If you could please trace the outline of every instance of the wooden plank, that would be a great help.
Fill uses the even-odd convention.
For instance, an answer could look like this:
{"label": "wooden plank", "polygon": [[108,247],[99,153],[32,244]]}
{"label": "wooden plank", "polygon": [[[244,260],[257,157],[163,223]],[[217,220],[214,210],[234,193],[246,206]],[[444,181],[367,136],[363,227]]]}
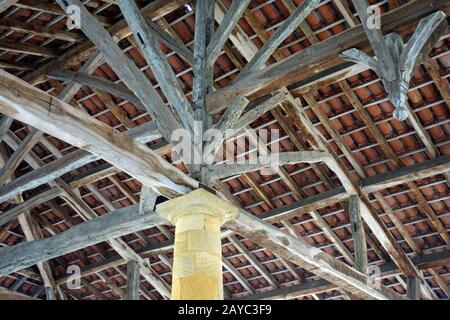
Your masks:
{"label": "wooden plank", "polygon": [[[197,182],[187,176],[164,160],[153,151],[125,136],[113,131],[106,125],[89,117],[84,113],[31,86],[23,81],[0,70],[0,90],[1,112],[50,134],[77,147],[93,153],[107,160],[147,185],[158,189],[162,187],[167,190],[172,190],[176,194],[185,193],[188,189],[197,187]],[[14,93],[9,89],[14,84]]]}
{"label": "wooden plank", "polygon": [[140,275],[139,268],[140,268],[139,264],[135,261],[128,261],[127,264],[127,300],[139,300],[139,291]]}

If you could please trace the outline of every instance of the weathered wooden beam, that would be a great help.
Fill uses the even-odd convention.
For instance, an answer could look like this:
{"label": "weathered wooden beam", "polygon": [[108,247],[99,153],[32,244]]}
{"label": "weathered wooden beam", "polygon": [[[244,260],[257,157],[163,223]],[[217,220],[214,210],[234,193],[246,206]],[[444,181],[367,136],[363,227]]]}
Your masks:
{"label": "weathered wooden beam", "polygon": [[13,121],[13,118],[3,115],[0,119],[0,143],[1,143],[8,132],[9,128],[11,125]]}
{"label": "weathered wooden beam", "polygon": [[355,268],[364,274],[368,274],[368,262],[367,247],[364,228],[361,214],[360,209],[360,199],[355,196],[351,196],[349,199],[348,209],[352,228],[352,232],[354,245],[355,257]]}
{"label": "weathered wooden beam", "polygon": [[[139,11],[134,0],[117,0],[125,19],[128,23],[141,50],[146,60],[157,80],[164,94],[177,113],[182,123],[184,128],[193,132],[193,125],[194,117],[190,105],[170,64],[165,55],[162,51],[156,38],[150,30],[144,18]],[[161,121],[160,116],[158,113],[158,121]]]}
{"label": "weathered wooden beam", "polygon": [[[130,138],[113,131],[106,125],[89,117],[84,113],[51,96],[15,77],[0,70],[0,90],[1,112],[50,134],[79,148],[84,149],[106,159],[112,164],[122,169],[147,185],[156,189],[164,188],[166,192],[170,190],[169,194],[179,194],[197,186],[196,182],[158,156],[155,152],[136,142]],[[14,93],[9,89],[13,83]]]}
{"label": "weathered wooden beam", "polygon": [[[150,33],[170,49],[176,53],[182,58],[190,65],[194,65],[194,56],[192,51],[186,46],[182,40],[177,37],[172,36],[157,23],[149,19],[145,19]],[[159,20],[159,22],[163,20]]]}
{"label": "weathered wooden beam", "polygon": [[239,119],[245,108],[249,102],[245,97],[238,96],[231,101],[224,115],[222,116],[217,124],[215,124],[213,128],[218,130],[220,133],[220,137],[213,136],[208,138],[213,139],[205,147],[203,155],[203,159],[207,160],[207,164],[212,164],[215,156],[223,143],[229,136],[232,129],[234,129]]}
{"label": "weathered wooden beam", "polygon": [[225,43],[238,22],[248,4],[249,4],[250,0],[234,0],[231,5],[228,9],[222,21],[212,37],[210,42],[207,48],[207,58],[209,66],[212,67],[216,61],[220,54]]}
{"label": "weathered wooden beam", "polygon": [[0,185],[4,185],[6,182],[11,180],[10,178],[13,176],[15,171],[20,164],[28,153],[36,144],[39,140],[42,137],[43,133],[39,132],[35,129],[32,129],[11,156],[6,162],[0,170]]}
{"label": "weathered wooden beam", "polygon": [[142,187],[142,188],[139,205],[139,212],[142,214],[149,211],[154,210],[155,204],[157,199],[157,195],[149,188],[145,186]]}
{"label": "weathered wooden beam", "polygon": [[[290,164],[307,163],[317,163],[326,161],[329,157],[328,153],[321,151],[300,151],[294,152],[277,153],[268,155],[267,163],[260,162],[253,164],[224,164],[214,165],[210,167],[210,176],[212,180],[220,179],[244,173],[252,172],[273,166],[281,166]],[[270,157],[273,161],[269,161]]]}
{"label": "weathered wooden beam", "polygon": [[39,56],[50,58],[54,58],[59,55],[59,51],[52,48],[46,47],[37,46],[28,44],[24,44],[19,42],[14,41],[5,39],[1,39],[0,42],[0,49],[1,49],[17,53]]}
{"label": "weathered wooden beam", "polygon": [[55,70],[48,74],[49,79],[54,79],[62,81],[69,81],[73,82],[103,91],[119,97],[123,99],[128,101],[137,107],[143,110],[146,110],[144,106],[139,99],[135,96],[133,92],[122,86],[113,82],[97,76],[93,76],[83,72],[75,72],[67,70]]}
{"label": "weathered wooden beam", "polygon": [[371,25],[370,20],[374,14],[370,9],[367,0],[353,0],[353,3],[356,10],[357,11],[364,29],[379,62],[379,66],[381,70],[383,75],[387,81],[393,81],[397,79],[398,75],[396,72],[396,67],[394,59],[391,54],[391,52],[388,48],[381,30],[381,26]]}
{"label": "weathered wooden beam", "polygon": [[[31,215],[29,211],[26,211],[18,217],[20,225],[24,233],[25,237],[28,242],[38,240],[43,238],[42,232],[35,220]],[[44,261],[36,263],[44,283],[46,290],[47,300],[56,300],[57,288],[49,263]]]}
{"label": "weathered wooden beam", "polygon": [[[82,44],[74,48],[36,69],[36,70],[25,76],[25,80],[35,84],[45,81],[45,75],[54,70],[78,66],[83,61],[94,54],[96,50],[96,46],[90,41],[87,41]],[[153,20],[156,20],[178,8],[187,2],[187,0],[156,0],[148,4],[142,8],[141,12]],[[129,36],[131,32],[125,20],[120,21],[108,29],[108,33],[119,41]]]}
{"label": "weathered wooden beam", "polygon": [[226,224],[226,227],[239,234],[245,237],[259,245],[264,247],[276,254],[316,274],[324,279],[334,283],[338,286],[356,295],[367,299],[394,300],[403,300],[404,297],[389,289],[383,286],[378,290],[367,285],[368,277],[350,267],[345,263],[333,258],[319,249],[309,245],[303,240],[292,236],[264,222],[258,218],[249,214],[242,209],[237,219]]}
{"label": "weathered wooden beam", "polygon": [[[374,50],[378,59],[376,60],[357,50],[346,51],[342,54],[347,60],[367,65],[370,68],[381,78],[390,99],[395,108],[394,117],[401,121],[406,120],[408,116],[414,117],[414,114],[408,104],[408,99],[407,95],[410,81],[415,70],[420,64],[429,54],[434,45],[447,30],[446,13],[439,11],[422,19],[414,33],[406,44],[403,39],[399,34],[395,33],[390,34],[385,37],[381,36],[379,43],[383,43],[386,48],[382,49]],[[395,64],[391,67],[386,68],[385,62],[378,56],[384,52],[385,58],[390,57]],[[368,3],[364,1],[357,1],[358,5],[364,7]],[[389,77],[394,71],[394,78]],[[365,20],[364,25],[368,24]],[[418,118],[413,120],[417,122]],[[364,10],[360,8],[357,10]]]}
{"label": "weathered wooden beam", "polygon": [[267,61],[273,53],[279,46],[306,18],[319,4],[321,0],[305,0],[295,10],[281,25],[272,36],[256,54],[250,62],[244,68],[239,77],[243,78],[247,75],[261,68]]}
{"label": "weathered wooden beam", "polygon": [[[281,62],[272,65],[262,70],[255,71],[232,84],[209,95],[207,99],[207,106],[210,113],[214,114],[224,110],[225,102],[238,95],[259,97],[296,82],[303,81],[317,81],[314,77],[319,72],[342,64],[343,60],[339,56],[343,50],[364,46],[367,42],[362,24],[342,32],[335,36],[305,49]],[[447,0],[414,0],[393,11],[383,14],[381,18],[383,32],[387,33],[398,30],[447,5]],[[341,44],[336,47],[336,43]]]}
{"label": "weathered wooden beam", "polygon": [[427,271],[430,273],[436,282],[442,289],[447,296],[449,299],[450,297],[450,288],[443,277],[437,271],[432,268],[429,268]]}
{"label": "weathered wooden beam", "polygon": [[16,271],[36,264],[40,262],[45,261],[109,240],[113,239],[158,225],[168,223],[153,212],[148,212],[140,215],[138,205],[127,207],[74,226],[63,232],[51,237],[38,240],[25,242],[15,246],[0,248],[0,274],[6,275]]}
{"label": "weathered wooden beam", "polygon": [[261,117],[261,116],[275,108],[281,103],[286,100],[285,94],[280,92],[270,96],[262,101],[259,100],[250,104],[249,103],[248,111],[241,115],[234,127],[237,131],[249,125]]}
{"label": "weathered wooden beam", "polygon": [[[17,178],[4,186],[0,187],[0,202],[5,201],[23,192],[34,188],[40,185],[48,183],[66,173],[81,167],[88,163],[98,160],[99,157],[84,150],[77,150],[39,168]],[[140,143],[145,143],[152,141],[161,137],[153,121],[148,123],[132,129],[127,132],[126,135],[135,139]],[[112,174],[119,172],[121,170],[106,164],[102,172],[102,177],[108,176],[109,172]],[[76,183],[69,183],[73,189],[79,184],[84,184],[86,179],[84,175],[76,177],[81,180]]]}
{"label": "weathered wooden beam", "polygon": [[139,264],[135,261],[128,261],[127,266],[127,300],[139,300],[139,291],[140,275],[139,268],[140,268]]}
{"label": "weathered wooden beam", "polygon": [[58,4],[63,8],[67,8],[70,4],[80,7],[80,18],[83,22],[80,26],[86,35],[97,47],[102,53],[106,61],[119,77],[134,93],[139,98],[149,114],[155,119],[158,118],[158,125],[164,137],[169,142],[173,131],[182,127],[174,115],[165,105],[162,99],[153,87],[150,81],[139,69],[122,51],[118,45],[104,28],[100,24],[96,18],[77,0],[57,0]]}

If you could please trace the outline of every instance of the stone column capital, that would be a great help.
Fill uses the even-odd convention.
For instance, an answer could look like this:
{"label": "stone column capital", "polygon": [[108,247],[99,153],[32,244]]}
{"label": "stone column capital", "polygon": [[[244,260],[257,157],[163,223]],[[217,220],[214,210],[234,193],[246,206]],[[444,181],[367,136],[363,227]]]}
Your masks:
{"label": "stone column capital", "polygon": [[156,211],[159,215],[172,223],[172,224],[176,225],[178,219],[183,216],[203,214],[213,216],[219,218],[222,225],[228,221],[235,219],[238,215],[239,209],[232,204],[203,189],[198,189],[183,196],[172,199],[156,206]]}

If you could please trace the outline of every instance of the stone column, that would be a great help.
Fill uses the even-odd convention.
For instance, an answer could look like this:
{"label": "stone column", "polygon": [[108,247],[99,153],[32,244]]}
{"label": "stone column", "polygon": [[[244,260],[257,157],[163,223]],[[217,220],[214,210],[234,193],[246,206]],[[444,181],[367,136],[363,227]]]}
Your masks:
{"label": "stone column", "polygon": [[157,206],[157,213],[168,220],[176,226],[172,282],[172,300],[223,300],[223,286],[221,240],[221,226],[226,222],[237,217],[238,211],[236,207],[203,189],[198,189],[184,196],[170,200]]}

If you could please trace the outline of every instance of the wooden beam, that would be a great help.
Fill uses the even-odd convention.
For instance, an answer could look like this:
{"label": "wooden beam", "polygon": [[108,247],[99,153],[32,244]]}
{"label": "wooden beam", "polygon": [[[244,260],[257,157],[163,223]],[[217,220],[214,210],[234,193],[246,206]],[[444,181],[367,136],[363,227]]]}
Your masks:
{"label": "wooden beam", "polygon": [[80,9],[80,17],[83,21],[81,28],[86,35],[97,47],[102,53],[106,61],[124,83],[128,86],[141,101],[144,106],[153,119],[158,119],[158,125],[163,135],[170,142],[172,132],[181,127],[181,125],[174,115],[165,105],[162,99],[153,87],[150,81],[139,69],[122,51],[118,45],[104,28],[100,24],[96,18],[77,0],[56,0],[63,9],[70,5],[77,5]]}
{"label": "wooden beam", "polygon": [[6,39],[2,39],[0,42],[0,49],[17,53],[31,55],[40,56],[48,58],[54,58],[59,55],[59,51],[52,48],[46,47],[37,46],[28,44],[24,44],[19,42]]}
{"label": "wooden beam", "polygon": [[[0,201],[5,201],[23,192],[34,188],[43,184],[48,183],[56,178],[96,160],[100,159],[99,157],[83,150],[77,150],[43,166],[17,178],[4,186],[0,187]],[[126,135],[133,138],[140,143],[145,143],[161,137],[154,123],[150,122],[127,131]],[[100,166],[100,171],[101,177],[97,178],[92,176],[98,174],[97,170],[93,173],[86,177],[85,174],[75,176],[76,181],[69,180],[71,187],[74,188],[89,181],[95,181],[121,171],[107,163],[104,167]]]}
{"label": "wooden beam", "polygon": [[140,275],[139,268],[140,268],[139,264],[135,261],[128,261],[127,266],[127,300],[139,300],[139,293]]}
{"label": "wooden beam", "polygon": [[[95,45],[91,41],[87,41],[82,44],[70,50],[38,68],[33,72],[25,76],[25,80],[34,84],[45,81],[45,75],[54,70],[79,66],[81,62],[92,56],[97,50]],[[188,1],[186,0],[157,0],[151,2],[141,9],[141,12],[153,20],[157,20],[170,12],[177,9]],[[131,32],[125,20],[122,20],[109,28],[108,29],[108,33],[113,37],[119,41],[129,36]]]}
{"label": "wooden beam", "polygon": [[211,68],[215,63],[220,54],[225,43],[238,22],[244,11],[249,4],[250,0],[233,0],[218,28],[212,37],[210,42],[207,48],[207,56],[208,64]]}
{"label": "wooden beam", "polygon": [[365,233],[361,214],[360,209],[360,199],[355,196],[350,196],[348,207],[350,220],[352,228],[352,232],[354,245],[355,257],[355,268],[364,274],[368,274],[368,262],[367,247]]}
{"label": "wooden beam", "polygon": [[[179,170],[172,166],[151,150],[136,142],[130,138],[112,131],[110,127],[91,118],[87,117],[85,113],[70,106],[39,90],[3,71],[0,71],[0,90],[1,112],[50,134],[77,147],[93,153],[104,158],[147,185],[157,189],[163,188],[173,195],[187,192],[190,188],[197,187],[197,182],[186,176]],[[10,86],[14,84],[14,93],[10,91]]]}
{"label": "wooden beam", "polygon": [[[262,96],[279,89],[287,85],[304,80],[311,82],[316,73],[340,65],[344,62],[339,56],[343,50],[363,46],[367,44],[364,31],[362,24],[338,34],[338,35],[307,48],[285,60],[272,65],[262,70],[256,71],[244,77],[227,87],[216,91],[208,96],[207,101],[208,112],[214,114],[224,110],[224,106],[225,102],[238,95],[250,96],[255,97]],[[400,29],[437,10],[447,4],[447,0],[414,0],[393,11],[391,11],[382,15],[382,28],[383,32],[388,33]],[[341,44],[336,47],[336,43]],[[307,86],[307,82],[303,85]]]}
{"label": "wooden beam", "polygon": [[[193,132],[193,125],[194,117],[190,105],[170,64],[165,55],[162,51],[156,38],[150,30],[144,18],[139,11],[134,0],[117,0],[125,19],[128,23],[141,50],[146,60],[157,80],[161,89],[171,105],[176,111],[182,123],[184,128]],[[159,114],[158,115],[158,121],[162,121]],[[170,141],[166,135],[166,141]]]}
{"label": "wooden beam", "polygon": [[0,170],[0,185],[4,185],[13,176],[15,171],[20,164],[28,153],[36,144],[42,136],[44,134],[35,129],[32,129],[11,156],[6,162]]}
{"label": "wooden beam", "polygon": [[4,212],[0,216],[0,226],[4,225],[16,218],[25,211],[29,210],[36,206],[40,205],[61,195],[64,191],[59,188],[55,187],[46,191],[44,191],[38,194],[24,202],[15,206],[12,208]]}
{"label": "wooden beam", "polygon": [[56,70],[48,74],[49,79],[54,79],[62,81],[68,81],[75,82],[81,85],[83,85],[112,94],[112,95],[117,96],[131,103],[138,108],[142,110],[146,110],[144,106],[139,99],[135,96],[133,92],[122,86],[113,82],[97,76],[92,76],[87,73],[83,72],[75,72],[67,70]]}
{"label": "wooden beam", "polygon": [[38,24],[34,23],[24,23],[16,19],[0,18],[0,28],[7,29],[18,32],[22,33],[26,33],[31,35],[49,38],[63,41],[72,42],[80,42],[84,40],[83,36],[76,33],[68,32],[42,26]]}
{"label": "wooden beam", "polygon": [[309,245],[305,241],[290,235],[241,210],[237,219],[226,224],[226,227],[280,256],[323,278],[356,295],[368,299],[395,300],[404,299],[404,297],[389,289],[383,286],[378,290],[367,286],[367,277],[361,273],[353,269],[343,262],[333,258],[319,249]]}
{"label": "wooden beam", "polygon": [[329,157],[326,152],[318,151],[300,151],[296,152],[275,153],[267,156],[273,160],[273,162],[269,161],[268,163],[259,162],[255,164],[224,164],[214,165],[210,167],[210,176],[212,180],[223,179],[223,178],[238,175],[244,173],[253,172],[273,166],[279,166],[302,163],[317,163],[326,161]]}
{"label": "wooden beam", "polygon": [[10,7],[16,4],[19,0],[0,0],[0,13],[4,12],[5,11]]}
{"label": "wooden beam", "polygon": [[421,280],[418,278],[413,277],[409,277],[408,279],[407,277],[407,297],[412,300],[420,300],[420,292]]}
{"label": "wooden beam", "polygon": [[0,119],[0,143],[1,143],[8,132],[11,125],[13,121],[13,118],[3,115]]}
{"label": "wooden beam", "polygon": [[138,206],[134,205],[126,208],[116,210],[113,212],[74,226],[63,232],[57,234],[51,237],[38,240],[25,242],[17,245],[0,249],[0,274],[6,275],[36,264],[40,262],[45,261],[109,240],[162,224],[168,223],[153,212],[148,212],[140,215]]}
{"label": "wooden beam", "polygon": [[[18,218],[26,239],[28,242],[38,240],[43,238],[42,232],[34,219],[31,215],[29,211],[24,212],[26,213],[21,214]],[[46,290],[47,300],[56,300],[57,290],[57,286],[54,279],[49,263],[45,261],[39,261],[37,265],[45,286]]]}
{"label": "wooden beam", "polygon": [[379,66],[381,70],[383,75],[387,81],[392,81],[396,80],[398,76],[396,72],[396,67],[393,56],[392,57],[391,52],[388,48],[385,40],[381,30],[381,26],[370,26],[370,20],[372,16],[367,0],[353,0],[354,7],[358,13],[359,17],[364,28],[366,34],[371,44],[374,51],[379,62]]}
{"label": "wooden beam", "polygon": [[[170,49],[176,53],[182,58],[190,65],[193,66],[194,64],[194,56],[192,51],[186,46],[182,40],[177,37],[172,36],[157,23],[149,19],[145,19],[148,27],[148,31],[155,37]],[[164,20],[163,19],[157,20],[162,24],[166,24],[170,27],[169,23],[160,22]]]}
{"label": "wooden beam", "polygon": [[251,61],[247,64],[239,77],[243,78],[247,75],[263,67],[272,54],[279,46],[306,18],[319,4],[321,0],[305,0],[295,10],[281,25],[270,38],[256,54]]}
{"label": "wooden beam", "polygon": [[139,265],[140,264],[135,261],[128,261],[127,264],[127,300],[139,300],[139,286],[140,280]]}
{"label": "wooden beam", "polygon": [[429,268],[427,271],[430,273],[436,282],[442,289],[447,296],[449,299],[450,297],[450,288],[447,284],[447,283],[441,275],[437,271],[432,268]]}

